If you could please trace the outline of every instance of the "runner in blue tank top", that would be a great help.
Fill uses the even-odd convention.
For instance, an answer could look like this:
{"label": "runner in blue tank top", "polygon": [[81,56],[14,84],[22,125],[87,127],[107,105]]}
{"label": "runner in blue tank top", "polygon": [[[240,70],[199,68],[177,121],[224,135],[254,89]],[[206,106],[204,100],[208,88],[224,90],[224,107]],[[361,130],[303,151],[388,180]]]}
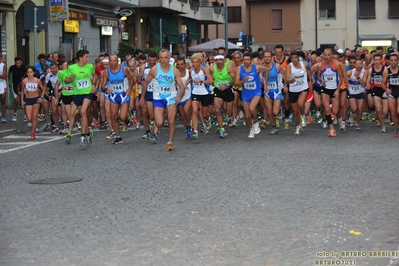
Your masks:
{"label": "runner in blue tank top", "polygon": [[109,94],[111,117],[111,123],[116,135],[116,137],[112,144],[119,144],[123,143],[120,133],[119,126],[117,122],[118,118],[118,114],[121,121],[125,121],[127,117],[128,108],[130,99],[129,97],[130,91],[135,87],[135,81],[133,77],[130,73],[128,69],[122,66],[118,65],[118,59],[117,55],[109,55],[109,68],[103,72],[103,78],[102,82],[101,87],[104,92]]}
{"label": "runner in blue tank top", "polygon": [[[162,49],[159,54],[160,62],[156,66],[152,67],[145,80],[143,86],[143,92],[147,91],[147,85],[155,78],[156,84],[153,88],[153,99],[155,123],[157,127],[156,130],[164,124],[164,110],[167,109],[167,117],[169,126],[168,129],[168,136],[167,151],[174,151],[173,139],[175,131],[175,119],[177,111],[177,103],[179,103],[184,94],[184,90],[181,90],[177,96],[177,89],[175,85],[176,82],[179,88],[184,88],[179,70],[169,63],[170,55],[168,50]],[[154,128],[154,133],[150,140],[154,143],[157,143],[157,133]]]}
{"label": "runner in blue tank top", "polygon": [[[237,68],[236,72],[235,81],[235,86],[242,86],[242,102],[245,115],[245,120],[246,124],[250,129],[249,138],[254,138],[256,134],[260,133],[260,129],[258,121],[257,112],[257,107],[259,103],[261,96],[262,92],[262,85],[261,76],[265,76],[266,81],[268,78],[268,69],[260,65],[252,64],[252,57],[250,53],[245,53],[243,56],[243,65]],[[251,115],[252,116],[254,123],[252,123]]]}

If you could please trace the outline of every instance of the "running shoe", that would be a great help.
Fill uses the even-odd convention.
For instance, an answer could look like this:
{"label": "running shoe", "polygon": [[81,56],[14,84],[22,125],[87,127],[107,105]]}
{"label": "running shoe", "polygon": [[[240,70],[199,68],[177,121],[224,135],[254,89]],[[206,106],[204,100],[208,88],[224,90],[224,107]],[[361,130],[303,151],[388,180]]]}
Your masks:
{"label": "running shoe", "polygon": [[318,124],[320,124],[324,121],[323,120],[322,118],[318,118],[317,121]]}
{"label": "running shoe", "polygon": [[122,129],[123,134],[124,133],[128,132],[128,129],[126,125],[124,125]]}
{"label": "running shoe", "polygon": [[113,144],[122,144],[123,142],[122,138],[119,136],[117,136],[112,143]]}
{"label": "running shoe", "polygon": [[151,137],[151,132],[147,132],[143,135],[142,139],[150,139]]}
{"label": "running shoe", "polygon": [[280,127],[280,120],[278,117],[276,120],[276,126],[277,128]]}
{"label": "running shoe", "polygon": [[140,123],[138,122],[135,127],[137,131],[138,130],[140,129]]}
{"label": "running shoe", "polygon": [[230,127],[228,128],[237,127],[237,119],[233,119],[228,126]]}
{"label": "running shoe", "polygon": [[15,114],[13,114],[12,120],[13,122],[17,122],[17,115]]}
{"label": "running shoe", "polygon": [[226,133],[224,128],[220,128],[219,133],[219,138],[225,138],[227,135],[227,133]]}
{"label": "running shoe", "polygon": [[313,121],[311,116],[309,116],[311,115],[307,116],[307,121],[305,122],[309,125],[311,125]]}
{"label": "running shoe", "polygon": [[379,120],[376,120],[376,125],[377,127],[381,127],[381,124]]}
{"label": "running shoe", "polygon": [[330,128],[329,132],[328,137],[335,137],[336,136],[336,132],[334,128]]}
{"label": "running shoe", "polygon": [[363,112],[361,116],[361,119],[362,121],[366,120],[367,116],[367,113]]}
{"label": "running shoe", "polygon": [[340,123],[340,129],[341,131],[345,131],[346,129],[346,123],[343,119]]}
{"label": "running shoe", "polygon": [[198,140],[199,138],[198,131],[194,131],[191,136],[191,140],[192,139]]}
{"label": "running shoe", "polygon": [[302,127],[306,127],[307,126],[306,119],[305,115],[301,115],[300,119],[301,117],[301,122],[300,126]]}
{"label": "running shoe", "polygon": [[254,133],[254,134],[258,134],[262,131],[261,130],[259,126],[259,123],[258,122],[254,122],[252,126]]}
{"label": "running shoe", "polygon": [[239,114],[240,115],[238,115],[241,120],[244,116],[243,110],[242,112],[240,109]]}
{"label": "running shoe", "polygon": [[315,115],[316,118],[321,118],[321,111],[319,110],[318,109]]}
{"label": "running shoe", "polygon": [[51,127],[49,123],[47,123],[45,129],[44,127],[44,131],[50,131],[51,129]]}
{"label": "running shoe", "polygon": [[30,137],[33,141],[34,140],[36,139],[35,135],[36,134],[32,133],[31,132]]}
{"label": "running shoe", "polygon": [[90,131],[88,136],[86,137],[87,139],[87,144],[91,146],[93,143],[93,133],[94,135],[93,131]]}
{"label": "running shoe", "polygon": [[380,133],[381,132],[382,133],[386,133],[386,126],[382,126]]}
{"label": "running shoe", "polygon": [[209,131],[212,125],[211,118],[209,118],[206,122],[206,130]]}
{"label": "running shoe", "polygon": [[229,118],[226,118],[225,122],[226,120],[226,125],[230,126],[231,122],[232,124],[232,119],[228,117]]}
{"label": "running shoe", "polygon": [[66,137],[66,141],[65,139],[66,144],[70,144],[71,142],[71,135],[69,132]]}
{"label": "running shoe", "polygon": [[64,127],[60,132],[60,134],[67,134],[68,132],[68,127]]}
{"label": "running shoe", "polygon": [[106,130],[107,128],[107,124],[105,122],[101,122],[98,129],[101,130]]}
{"label": "running shoe", "polygon": [[208,130],[206,125],[204,123],[201,127],[201,132],[203,132],[205,134],[209,134],[209,130]]}
{"label": "running shoe", "polygon": [[2,117],[1,122],[2,123],[6,123],[7,122],[5,117]]}
{"label": "running shoe", "polygon": [[59,128],[57,126],[53,125],[50,131],[52,133],[58,133],[59,132]]}
{"label": "running shoe", "polygon": [[250,129],[250,131],[248,137],[249,138],[255,138],[255,135],[253,127]]}
{"label": "running shoe", "polygon": [[93,124],[92,122],[92,126],[95,127],[99,127],[100,125],[99,121],[96,120]]}
{"label": "running shoe", "polygon": [[298,136],[302,133],[300,133],[301,131],[301,126],[296,126],[296,130],[295,130],[294,134]]}
{"label": "running shoe", "polygon": [[394,126],[394,124],[391,120],[390,122],[390,126]]}
{"label": "running shoe", "polygon": [[85,136],[81,136],[81,139],[79,145],[82,146],[86,146],[87,144],[87,138]]}
{"label": "running shoe", "polygon": [[165,127],[169,127],[168,120],[164,120],[164,122],[163,126]]}
{"label": "running shoe", "polygon": [[168,142],[167,145],[166,150],[169,151],[174,151],[174,146],[172,142]]}
{"label": "running shoe", "polygon": [[399,129],[398,127],[395,131],[394,136],[395,137],[399,137]]}
{"label": "running shoe", "polygon": [[280,132],[279,131],[277,127],[273,127],[271,132],[269,133],[272,135],[276,135]]}
{"label": "running shoe", "polygon": [[355,124],[355,131],[360,131],[360,127],[359,124]]}
{"label": "running shoe", "polygon": [[261,128],[264,129],[265,129],[267,125],[266,120],[262,119],[260,125]]}
{"label": "running shoe", "polygon": [[190,127],[186,129],[186,139],[190,139],[192,136],[192,131],[191,127]]}
{"label": "running shoe", "polygon": [[154,133],[154,135],[153,133],[150,139],[150,141],[154,144],[158,143],[157,142],[157,134]]}
{"label": "running shoe", "polygon": [[338,124],[338,123],[336,115],[332,114],[331,113],[331,117],[333,121],[334,126],[335,125]]}
{"label": "running shoe", "polygon": [[24,118],[23,122],[25,123],[29,122],[28,121],[25,115]]}
{"label": "running shoe", "polygon": [[328,128],[327,123],[326,119],[325,121],[324,119],[322,122],[322,128],[324,129]]}
{"label": "running shoe", "polygon": [[110,139],[115,139],[117,135],[116,135],[115,131],[111,131],[110,134],[105,138]]}
{"label": "running shoe", "polygon": [[289,124],[289,120],[287,118],[285,121],[284,130],[289,130],[290,126]]}

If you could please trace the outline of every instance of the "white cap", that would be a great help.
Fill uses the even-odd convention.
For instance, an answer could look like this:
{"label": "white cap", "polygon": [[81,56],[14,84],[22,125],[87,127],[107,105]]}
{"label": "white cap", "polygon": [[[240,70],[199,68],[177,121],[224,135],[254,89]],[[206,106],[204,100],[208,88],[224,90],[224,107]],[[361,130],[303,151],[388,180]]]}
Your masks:
{"label": "white cap", "polygon": [[337,52],[339,53],[343,53],[344,52],[343,49],[338,49]]}
{"label": "white cap", "polygon": [[174,58],[170,58],[169,60],[169,64],[172,65],[173,65],[175,61]]}

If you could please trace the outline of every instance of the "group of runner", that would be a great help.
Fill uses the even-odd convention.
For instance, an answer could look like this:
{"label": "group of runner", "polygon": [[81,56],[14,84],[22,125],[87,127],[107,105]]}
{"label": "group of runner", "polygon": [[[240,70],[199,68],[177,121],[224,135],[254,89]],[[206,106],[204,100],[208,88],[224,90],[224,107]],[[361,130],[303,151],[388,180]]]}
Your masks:
{"label": "group of runner", "polygon": [[177,113],[186,129],[186,138],[199,140],[199,132],[207,134],[214,123],[220,138],[227,137],[225,126],[235,127],[242,112],[249,131],[248,138],[254,138],[269,122],[272,128],[270,134],[278,134],[280,125],[284,122],[284,129],[289,130],[291,115],[295,124],[294,135],[300,135],[306,125],[311,124],[314,118],[325,128],[329,128],[329,138],[337,135],[333,124],[338,123],[340,130],[346,130],[347,125],[353,126],[358,132],[362,115],[368,113],[371,119],[375,119],[382,132],[386,132],[385,119],[389,116],[395,129],[395,137],[399,135],[398,120],[399,106],[398,102],[399,90],[398,53],[390,50],[388,54],[382,54],[382,48],[367,54],[345,54],[330,48],[311,52],[295,50],[286,56],[282,45],[276,45],[273,51],[261,51],[252,53],[236,51],[228,57],[225,48],[221,47],[211,56],[204,52],[194,54],[188,58],[177,53],[170,54],[165,48],[157,54],[153,51],[144,56],[139,50],[134,57],[128,54],[122,62],[116,54],[99,56],[95,65],[89,63],[89,51],[79,50],[75,61],[58,66],[51,64],[49,71],[43,71],[42,81],[34,75],[38,71],[33,67],[28,67],[21,84],[21,102],[25,110],[28,122],[32,126],[31,139],[35,138],[38,112],[41,104],[50,102],[53,124],[52,132],[56,132],[58,117],[62,118],[64,126],[60,132],[66,134],[66,142],[71,143],[72,130],[78,114],[81,130],[80,146],[92,145],[93,134],[90,128],[93,115],[100,129],[110,129],[109,139],[115,144],[123,143],[119,126],[124,132],[132,122],[138,130],[141,123],[145,130],[144,139],[149,139],[154,143],[158,142],[159,129],[163,126],[168,126],[167,151],[174,151],[173,142]]}

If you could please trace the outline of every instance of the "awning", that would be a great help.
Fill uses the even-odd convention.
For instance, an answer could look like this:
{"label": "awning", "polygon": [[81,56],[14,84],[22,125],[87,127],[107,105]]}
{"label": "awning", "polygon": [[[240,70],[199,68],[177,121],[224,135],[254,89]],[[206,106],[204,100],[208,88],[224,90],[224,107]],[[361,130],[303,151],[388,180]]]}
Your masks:
{"label": "awning", "polygon": [[359,35],[359,39],[363,40],[364,39],[396,39],[395,35],[391,34],[382,34],[378,35]]}
{"label": "awning", "polygon": [[200,38],[197,25],[195,21],[195,20],[189,18],[185,18],[186,24],[188,31],[188,38],[194,40],[200,40]]}
{"label": "awning", "polygon": [[0,12],[4,11],[5,12],[16,12],[16,10],[15,10],[13,5],[4,4],[0,4]]}
{"label": "awning", "polygon": [[173,20],[173,14],[171,13],[163,13],[161,14],[155,11],[147,10],[147,14],[151,24],[153,28],[155,38],[158,40],[160,39],[159,32],[161,31],[159,30],[160,24],[160,18],[162,18],[163,23],[163,27],[164,27],[162,31],[164,36],[166,35],[168,43],[180,43],[179,33],[176,25],[174,21]]}

